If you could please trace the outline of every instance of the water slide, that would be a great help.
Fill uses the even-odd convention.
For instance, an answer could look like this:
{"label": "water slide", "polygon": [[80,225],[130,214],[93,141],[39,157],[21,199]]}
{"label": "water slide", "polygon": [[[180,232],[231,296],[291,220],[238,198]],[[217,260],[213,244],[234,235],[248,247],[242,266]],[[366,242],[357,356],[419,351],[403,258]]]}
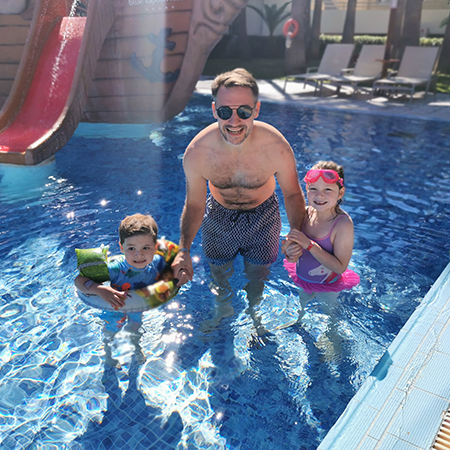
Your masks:
{"label": "water slide", "polygon": [[[89,0],[86,17],[74,17],[73,11],[77,6],[77,0],[31,0],[28,4],[33,16],[15,79],[0,115],[0,163],[35,165],[47,159],[63,147],[72,136],[80,121],[111,123],[149,123],[169,120],[184,109],[190,99],[210,52],[225,33],[241,9],[245,7],[248,0],[226,0],[218,6],[210,0]],[[0,66],[9,64],[8,55],[0,55]],[[14,25],[18,19],[12,15],[8,20]]]}
{"label": "water slide", "polygon": [[35,165],[50,157],[65,145],[73,134],[80,121],[87,99],[97,61],[104,40],[114,22],[114,13],[111,0],[90,0],[87,17],[71,17],[70,6],[65,0],[36,0],[32,23],[14,84],[0,115],[0,163]]}

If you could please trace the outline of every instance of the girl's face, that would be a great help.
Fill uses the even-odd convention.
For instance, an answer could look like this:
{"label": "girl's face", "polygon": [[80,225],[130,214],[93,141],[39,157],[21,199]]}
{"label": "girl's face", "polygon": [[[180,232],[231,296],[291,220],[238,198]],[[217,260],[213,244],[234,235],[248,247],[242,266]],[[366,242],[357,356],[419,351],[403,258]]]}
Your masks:
{"label": "girl's face", "polygon": [[335,183],[331,184],[327,183],[320,176],[319,179],[314,183],[307,184],[306,189],[307,193],[308,205],[314,207],[318,211],[323,212],[329,210],[334,210],[338,200],[342,198],[345,192],[345,187],[341,188]]}

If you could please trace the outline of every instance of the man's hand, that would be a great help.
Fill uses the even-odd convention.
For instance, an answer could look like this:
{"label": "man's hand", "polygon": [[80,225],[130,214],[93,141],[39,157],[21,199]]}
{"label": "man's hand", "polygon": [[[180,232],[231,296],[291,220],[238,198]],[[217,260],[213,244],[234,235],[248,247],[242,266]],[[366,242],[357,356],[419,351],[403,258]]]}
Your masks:
{"label": "man's hand", "polygon": [[295,263],[302,254],[303,250],[301,246],[298,244],[288,239],[285,241],[283,241],[281,249],[282,252],[285,256],[286,260],[292,263]]}
{"label": "man's hand", "polygon": [[174,272],[174,278],[178,279],[177,287],[180,287],[185,284],[192,279],[193,275],[193,271],[192,260],[189,252],[184,251],[180,251],[176,256],[171,266]]}
{"label": "man's hand", "polygon": [[286,240],[282,242],[281,251],[284,255],[285,253],[285,257],[289,262],[293,263],[297,262],[298,258],[302,255],[303,251],[302,246],[299,241],[300,236],[307,238],[303,233],[295,229],[294,229],[286,236]]}

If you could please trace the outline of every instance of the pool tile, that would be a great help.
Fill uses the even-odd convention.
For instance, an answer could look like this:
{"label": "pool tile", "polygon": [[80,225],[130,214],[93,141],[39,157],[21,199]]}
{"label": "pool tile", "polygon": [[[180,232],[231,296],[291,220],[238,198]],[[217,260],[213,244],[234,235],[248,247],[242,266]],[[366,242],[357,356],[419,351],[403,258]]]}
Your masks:
{"label": "pool tile", "polygon": [[358,450],[374,450],[376,446],[378,443],[378,441],[370,437],[366,437],[362,443]]}
{"label": "pool tile", "polygon": [[415,387],[450,401],[450,385],[449,381],[450,365],[450,355],[438,352],[435,352],[427,362],[415,384]]}
{"label": "pool tile", "polygon": [[362,391],[364,395],[360,395],[360,390],[355,396],[355,400],[358,400],[362,404],[370,407],[378,411],[380,410],[391,395],[393,388],[401,377],[403,372],[401,368],[392,365],[386,369],[387,371],[381,382],[372,376],[373,383],[367,383],[371,388],[366,392]]}
{"label": "pool tile", "polygon": [[408,443],[397,438],[398,437],[388,435],[377,449],[378,450],[418,450],[416,446],[411,445]]}
{"label": "pool tile", "polygon": [[450,385],[449,381],[450,365],[450,263],[446,268],[425,297],[422,303],[399,333],[378,364],[351,401],[341,417],[332,428],[323,441],[318,450],[347,450],[351,449],[366,450],[429,450],[450,401]]}
{"label": "pool tile", "polygon": [[426,335],[428,330],[432,326],[439,316],[439,309],[430,306],[424,299],[422,303],[414,312],[408,320],[402,329],[402,331],[406,331],[413,332],[422,336]]}
{"label": "pool tile", "polygon": [[423,353],[427,354],[435,347],[439,340],[440,335],[444,327],[444,324],[436,322],[430,327],[426,336],[419,349]]}
{"label": "pool tile", "polygon": [[399,438],[422,449],[429,449],[439,428],[442,417],[448,406],[448,401],[414,387],[406,397],[404,404],[401,410],[396,416],[388,431],[390,434]]}
{"label": "pool tile", "polygon": [[426,299],[429,295],[432,300],[430,300],[429,305],[437,309],[441,310],[448,304],[450,296],[450,270],[448,265],[429,292]]}
{"label": "pool tile", "polygon": [[367,431],[367,424],[371,424],[379,411],[351,400],[343,414],[335,425],[327,435],[325,439],[320,445],[317,450],[333,450],[356,449],[358,445],[366,435]]}
{"label": "pool tile", "polygon": [[425,336],[410,332],[403,329],[398,335],[398,339],[396,338],[391,345],[388,350],[391,355],[392,360],[392,364],[403,369],[406,368],[409,363],[413,357],[419,346],[423,340]]}
{"label": "pool tile", "polygon": [[428,357],[428,355],[422,352],[418,352],[411,361],[408,367],[404,371],[402,376],[400,380],[397,384],[397,389],[407,392],[415,382],[419,375]]}
{"label": "pool tile", "polygon": [[406,394],[403,392],[395,389],[383,408],[380,412],[375,421],[371,429],[369,430],[368,435],[376,440],[380,440],[392,421],[392,419],[401,406],[405,399]]}
{"label": "pool tile", "polygon": [[450,297],[449,299],[449,303],[448,301],[445,307],[444,307],[436,321],[437,323],[444,324],[444,325],[450,321]]}
{"label": "pool tile", "polygon": [[440,352],[445,353],[450,356],[450,327],[448,324],[441,334],[439,340],[434,349]]}

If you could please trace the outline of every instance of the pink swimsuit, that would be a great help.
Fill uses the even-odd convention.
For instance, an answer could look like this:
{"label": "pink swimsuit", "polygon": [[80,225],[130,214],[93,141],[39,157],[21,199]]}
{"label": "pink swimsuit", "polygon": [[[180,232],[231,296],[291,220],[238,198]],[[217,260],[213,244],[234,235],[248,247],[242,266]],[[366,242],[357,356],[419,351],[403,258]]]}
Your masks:
{"label": "pink swimsuit", "polygon": [[[341,275],[331,271],[317,261],[310,252],[304,250],[301,256],[296,263],[291,263],[284,259],[284,265],[294,282],[303,289],[306,293],[338,291],[350,289],[358,284],[360,280],[359,276],[349,268]],[[319,239],[313,239],[303,230],[302,230],[307,237],[317,242],[318,245],[330,254],[333,254],[333,246],[331,242],[331,235],[334,228],[344,215],[343,213],[334,223],[329,233],[326,237]]]}

